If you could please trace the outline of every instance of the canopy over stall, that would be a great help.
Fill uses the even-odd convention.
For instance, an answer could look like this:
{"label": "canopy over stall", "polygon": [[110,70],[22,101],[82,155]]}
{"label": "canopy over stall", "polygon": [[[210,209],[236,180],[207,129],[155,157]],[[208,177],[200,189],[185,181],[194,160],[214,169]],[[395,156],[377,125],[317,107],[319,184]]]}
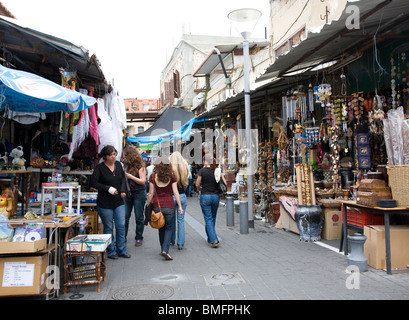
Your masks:
{"label": "canopy over stall", "polygon": [[10,110],[21,112],[28,112],[47,113],[59,111],[63,111],[72,113],[86,109],[96,103],[96,99],[73,90],[65,88],[48,80],[33,74],[26,72],[7,68],[0,65],[0,110],[4,110],[7,104]]}
{"label": "canopy over stall", "polygon": [[91,56],[86,48],[72,43],[68,41],[24,26],[17,20],[4,17],[0,17],[0,30],[1,42],[0,53],[5,66],[39,75],[56,83],[61,81],[60,67],[68,72],[75,72],[80,80],[82,86],[89,86],[94,88],[94,93],[99,96],[103,96],[109,88],[106,79],[101,69],[101,65],[95,54]]}
{"label": "canopy over stall", "polygon": [[177,108],[168,108],[160,118],[152,126],[142,133],[138,134],[133,137],[128,137],[127,140],[129,142],[145,144],[150,143],[158,143],[167,141],[173,138],[177,138],[187,140],[189,140],[193,123],[196,121],[194,117],[193,113]]}

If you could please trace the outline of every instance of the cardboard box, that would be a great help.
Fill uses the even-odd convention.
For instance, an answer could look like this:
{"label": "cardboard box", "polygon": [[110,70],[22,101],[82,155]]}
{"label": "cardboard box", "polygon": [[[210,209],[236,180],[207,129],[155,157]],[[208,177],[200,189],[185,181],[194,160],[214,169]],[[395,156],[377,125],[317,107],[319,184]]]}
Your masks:
{"label": "cardboard box", "polygon": [[33,253],[41,251],[47,248],[47,240],[48,239],[44,238],[36,241],[30,241],[8,242],[0,242],[0,254],[6,254],[11,253],[9,254],[18,253]]}
{"label": "cardboard box", "polygon": [[[368,261],[368,265],[376,269],[386,269],[386,260],[385,237],[385,225],[369,225],[364,227],[364,235],[368,237],[364,245],[364,254]],[[409,246],[407,245],[409,242],[409,225],[392,225],[390,228],[390,236],[391,242],[390,246],[391,250],[391,268],[407,268],[409,264]]]}
{"label": "cardboard box", "polygon": [[299,230],[295,221],[290,217],[281,204],[280,205],[280,217],[277,222],[276,224],[276,228],[280,229],[284,229],[288,231],[290,231],[294,233],[299,234]]}
{"label": "cardboard box", "polygon": [[341,239],[342,225],[342,214],[340,209],[334,208],[324,208],[323,211],[324,217],[324,221],[322,233],[321,235],[323,239],[330,240],[336,240]]}
{"label": "cardboard box", "polygon": [[97,234],[98,226],[97,227],[98,221],[98,215],[96,210],[92,209],[89,209],[83,213],[88,217],[88,224],[86,228],[88,234]]}
{"label": "cardboard box", "polygon": [[46,286],[46,269],[48,265],[48,255],[46,254],[36,256],[20,256],[0,258],[0,296],[21,295],[28,295],[39,294],[43,292]]}

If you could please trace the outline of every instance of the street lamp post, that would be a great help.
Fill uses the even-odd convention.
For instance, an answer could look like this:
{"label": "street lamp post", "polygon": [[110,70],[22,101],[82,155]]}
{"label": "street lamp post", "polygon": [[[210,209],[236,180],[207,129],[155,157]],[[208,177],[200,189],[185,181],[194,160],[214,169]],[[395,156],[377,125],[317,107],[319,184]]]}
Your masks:
{"label": "street lamp post", "polygon": [[254,192],[253,177],[254,173],[253,160],[251,154],[251,111],[250,88],[250,63],[249,44],[248,40],[262,14],[259,10],[253,9],[239,9],[229,13],[228,17],[236,28],[243,38],[244,77],[245,114],[246,146],[247,178],[248,208],[248,217],[249,227],[254,227],[254,205],[253,196]]}

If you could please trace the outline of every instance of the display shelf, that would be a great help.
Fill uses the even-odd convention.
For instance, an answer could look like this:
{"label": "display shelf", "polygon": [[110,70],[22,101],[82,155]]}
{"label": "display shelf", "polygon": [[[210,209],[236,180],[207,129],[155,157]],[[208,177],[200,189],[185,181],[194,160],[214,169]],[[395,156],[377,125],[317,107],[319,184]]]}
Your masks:
{"label": "display shelf", "polygon": [[71,228],[67,230],[65,238],[63,259],[64,257],[64,273],[63,277],[64,281],[63,287],[65,295],[67,292],[67,288],[70,286],[93,284],[97,284],[97,292],[101,292],[101,282],[106,280],[106,251],[71,251],[69,250],[67,242],[75,236],[74,230]]}
{"label": "display shelf", "polygon": [[51,210],[51,214],[55,214],[55,194],[56,190],[68,190],[69,192],[68,203],[68,213],[70,214],[72,213],[73,191],[77,190],[78,193],[77,198],[77,209],[79,212],[81,205],[81,186],[79,185],[77,186],[42,186],[41,208],[41,215],[44,216],[44,208],[45,200],[44,202],[45,196],[45,191],[51,190],[52,192]]}
{"label": "display shelf", "polygon": [[61,173],[67,175],[92,175],[93,171],[91,170],[74,170],[68,171],[52,168],[38,168],[30,167],[27,169],[35,173]]}

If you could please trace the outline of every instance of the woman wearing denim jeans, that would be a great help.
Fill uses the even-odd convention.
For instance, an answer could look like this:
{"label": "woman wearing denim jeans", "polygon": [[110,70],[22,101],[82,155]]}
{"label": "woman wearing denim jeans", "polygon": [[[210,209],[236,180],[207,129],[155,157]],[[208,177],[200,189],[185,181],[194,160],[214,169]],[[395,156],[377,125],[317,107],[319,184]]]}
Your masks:
{"label": "woman wearing denim jeans", "polygon": [[187,200],[185,192],[188,186],[189,182],[190,169],[188,164],[179,151],[175,151],[169,158],[170,162],[172,165],[173,171],[176,177],[178,190],[183,211],[183,214],[178,214],[179,207],[176,202],[176,198],[174,196],[175,206],[175,213],[177,224],[177,228],[175,224],[172,234],[171,243],[175,243],[176,233],[176,228],[177,230],[177,245],[179,250],[182,250],[185,242],[185,232],[184,219],[186,211],[187,205]]}
{"label": "woman wearing denim jeans", "polygon": [[[215,167],[213,163],[214,162],[212,154],[205,154],[204,159],[204,167],[197,172],[196,188],[201,190],[200,200],[200,204],[205,223],[205,229],[207,236],[207,240],[210,245],[214,248],[218,247],[219,243],[215,228],[217,213],[219,205],[220,197],[218,191],[216,180],[214,174],[214,169]],[[221,178],[225,181],[223,174]]]}
{"label": "woman wearing denim jeans", "polygon": [[161,211],[163,213],[165,220],[165,225],[159,229],[159,239],[161,247],[161,256],[168,260],[173,260],[169,253],[171,238],[175,222],[175,215],[173,195],[174,195],[179,208],[178,213],[183,215],[183,212],[177,187],[177,182],[171,166],[168,159],[163,160],[159,158],[149,179],[149,192],[146,206],[153,202],[154,211],[157,212]]}
{"label": "woman wearing denim jeans", "polygon": [[144,207],[146,200],[146,189],[145,191],[146,174],[145,163],[138,151],[134,146],[127,146],[124,150],[125,175],[128,180],[131,196],[124,199],[126,213],[125,220],[125,230],[127,236],[130,218],[132,214],[132,210],[133,208],[135,219],[135,246],[139,247],[143,244],[144,221]]}
{"label": "woman wearing denim jeans", "polygon": [[[125,173],[120,162],[116,161],[117,151],[113,146],[109,145],[103,148],[100,153],[104,161],[96,166],[90,179],[90,186],[98,190],[97,203],[97,209],[98,213],[101,218],[104,228],[104,233],[112,235],[111,243],[106,250],[108,258],[114,259],[118,259],[118,256],[126,258],[131,258],[126,249],[125,224],[125,207],[123,199],[126,195]],[[114,237],[114,223],[116,232]]]}

